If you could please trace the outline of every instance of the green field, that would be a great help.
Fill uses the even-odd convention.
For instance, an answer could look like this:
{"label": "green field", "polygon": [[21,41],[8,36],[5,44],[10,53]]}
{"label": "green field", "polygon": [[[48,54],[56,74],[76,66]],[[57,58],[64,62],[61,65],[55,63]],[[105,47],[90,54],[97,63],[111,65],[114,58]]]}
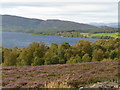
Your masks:
{"label": "green field", "polygon": [[100,36],[109,36],[114,38],[118,38],[118,37],[120,34],[116,33],[99,33],[95,34],[87,33],[79,33],[82,35],[90,38],[91,37],[97,36],[95,37]]}
{"label": "green field", "polygon": [[120,35],[120,34],[116,33],[100,33],[98,34],[92,34],[92,36],[111,36],[115,37],[119,35]]}

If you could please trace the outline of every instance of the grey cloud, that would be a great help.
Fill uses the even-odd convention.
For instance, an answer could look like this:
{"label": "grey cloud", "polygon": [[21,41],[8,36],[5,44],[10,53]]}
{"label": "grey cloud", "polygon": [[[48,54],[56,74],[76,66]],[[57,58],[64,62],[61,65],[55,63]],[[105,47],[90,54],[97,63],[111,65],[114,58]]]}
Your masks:
{"label": "grey cloud", "polygon": [[74,5],[82,5],[86,4],[87,5],[91,4],[100,5],[112,5],[117,3],[111,2],[18,2],[20,3],[16,2],[5,2],[7,3],[2,3],[2,8],[13,8],[22,6],[35,7],[60,7]]}
{"label": "grey cloud", "polygon": [[[100,18],[98,17],[107,18],[116,18],[117,16],[116,15],[117,12],[112,12],[115,13],[115,14],[111,14],[111,12],[93,12],[95,13],[91,12],[75,12],[71,11],[73,12],[57,12],[50,14],[52,13],[43,14],[45,13],[37,13],[38,16],[47,16],[45,17],[49,16],[53,16],[51,17],[57,16],[70,17],[76,17],[74,16],[83,17],[89,17],[87,16],[94,18]],[[35,15],[36,15],[36,14],[35,13]]]}
{"label": "grey cloud", "polygon": [[[117,11],[112,10],[114,11],[108,10],[87,10],[89,11],[85,10],[87,11],[68,11],[60,12],[58,11],[51,14],[49,12],[46,14],[42,13],[42,14],[40,12],[40,15],[56,15],[56,16],[59,15],[67,16],[78,15],[84,15],[82,16],[87,15],[92,16],[96,16],[96,14],[107,14],[105,13],[109,14],[114,13],[112,15],[116,14],[114,15],[116,15]],[[38,12],[38,14],[39,14],[39,13]]]}
{"label": "grey cloud", "polygon": [[[67,18],[71,18],[69,19],[73,18],[73,22],[75,18],[75,20],[79,21],[79,17],[80,18],[82,19],[80,20],[85,19],[88,17],[89,18],[94,18],[102,20],[102,18],[107,21],[108,20],[114,19],[114,18],[116,19],[117,18],[116,14],[117,16],[117,11],[114,6],[118,5],[117,4],[116,2],[99,2],[101,3],[97,2],[19,2],[21,3],[15,2],[5,2],[7,3],[2,3],[2,8],[6,10],[10,8],[25,7],[23,6],[28,7],[38,7],[36,8],[44,7],[48,7],[59,8],[63,9],[63,11],[56,11],[55,13],[55,11],[51,13],[48,11],[47,13],[41,12],[43,13],[39,12],[35,13],[33,11],[32,15],[31,12],[27,12],[28,17],[30,15],[32,16],[30,17],[35,16],[39,17],[42,16],[40,17],[45,16],[47,19],[50,15],[50,17],[62,17],[63,19]],[[87,9],[83,11],[84,10],[71,10],[67,11],[67,10],[64,11],[64,7],[67,6],[73,6],[71,5],[75,6],[84,5],[82,6],[87,5],[95,5],[106,6],[110,8],[108,8],[99,10],[95,10],[94,8],[91,10],[87,10]],[[25,12],[22,12],[24,17],[25,13]],[[85,8],[87,7],[82,7]],[[10,11],[9,13],[11,13]]]}

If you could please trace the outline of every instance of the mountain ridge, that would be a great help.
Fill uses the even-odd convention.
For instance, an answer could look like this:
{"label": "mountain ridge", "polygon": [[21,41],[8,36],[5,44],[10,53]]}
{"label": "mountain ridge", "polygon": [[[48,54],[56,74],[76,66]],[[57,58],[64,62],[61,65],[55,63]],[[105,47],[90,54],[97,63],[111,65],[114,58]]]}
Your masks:
{"label": "mountain ridge", "polygon": [[49,19],[45,20],[33,18],[29,18],[18,16],[8,15],[0,15],[1,16],[2,16],[2,30],[5,31],[10,31],[25,32],[30,32],[32,33],[37,32],[35,33],[39,32],[37,33],[46,32],[55,32],[70,31],[72,30],[77,31],[84,31],[90,29],[96,29],[97,27],[92,25],[81,23],[70,21],[55,19]]}

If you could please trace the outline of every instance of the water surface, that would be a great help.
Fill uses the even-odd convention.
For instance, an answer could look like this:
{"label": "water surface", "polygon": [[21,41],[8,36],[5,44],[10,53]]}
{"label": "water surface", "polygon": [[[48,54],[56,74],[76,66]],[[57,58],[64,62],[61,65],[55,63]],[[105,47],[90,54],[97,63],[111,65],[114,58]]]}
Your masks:
{"label": "water surface", "polygon": [[29,46],[30,43],[35,42],[41,42],[41,41],[45,43],[45,44],[49,46],[51,43],[55,43],[60,44],[64,42],[67,42],[71,45],[75,44],[80,40],[88,40],[93,42],[97,40],[100,40],[98,39],[83,38],[64,37],[58,36],[39,35],[34,35],[27,33],[15,32],[0,32],[0,36],[1,34],[2,33],[2,46],[9,48],[14,48],[12,47],[16,46],[20,48],[23,48]]}

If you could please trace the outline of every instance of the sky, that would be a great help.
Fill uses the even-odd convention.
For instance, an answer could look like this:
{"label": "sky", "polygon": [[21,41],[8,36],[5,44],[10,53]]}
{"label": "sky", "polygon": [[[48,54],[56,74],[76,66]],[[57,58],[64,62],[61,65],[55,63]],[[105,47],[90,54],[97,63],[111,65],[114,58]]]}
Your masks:
{"label": "sky", "polygon": [[57,19],[71,21],[82,23],[110,23],[117,22],[118,20],[118,1],[120,0],[0,0],[0,14],[6,14],[19,16],[31,18],[36,18],[45,20],[50,19]]}

